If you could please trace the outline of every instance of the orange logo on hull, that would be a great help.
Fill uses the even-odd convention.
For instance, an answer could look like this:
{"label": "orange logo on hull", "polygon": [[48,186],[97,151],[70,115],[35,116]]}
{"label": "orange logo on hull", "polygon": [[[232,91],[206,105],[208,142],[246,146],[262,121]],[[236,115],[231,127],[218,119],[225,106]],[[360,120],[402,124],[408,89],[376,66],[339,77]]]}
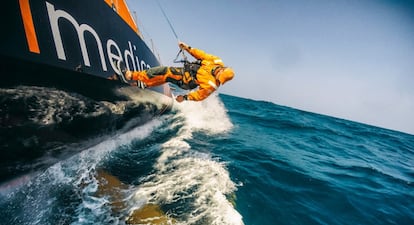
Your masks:
{"label": "orange logo on hull", "polygon": [[29,51],[35,53],[40,54],[40,51],[34,26],[33,20],[30,8],[29,1],[30,0],[19,0],[20,9],[22,16],[25,31],[26,37],[28,43]]}

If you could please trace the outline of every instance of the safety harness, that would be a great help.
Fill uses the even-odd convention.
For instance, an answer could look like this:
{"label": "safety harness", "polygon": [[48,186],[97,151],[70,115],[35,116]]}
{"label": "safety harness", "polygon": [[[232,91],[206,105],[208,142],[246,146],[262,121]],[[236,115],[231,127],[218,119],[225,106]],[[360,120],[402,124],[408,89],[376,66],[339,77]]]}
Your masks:
{"label": "safety harness", "polygon": [[193,79],[197,79],[196,76],[198,70],[201,66],[201,60],[197,60],[193,62],[185,61],[184,64],[184,71],[189,73]]}
{"label": "safety harness", "polygon": [[190,62],[186,60],[183,63],[184,71],[183,78],[183,82],[189,89],[193,89],[197,87],[197,81],[196,83],[197,77],[197,72],[201,66],[201,60],[197,60],[193,62]]}
{"label": "safety harness", "polygon": [[[197,60],[192,62],[188,61],[182,49],[181,48],[174,60],[175,63],[183,63],[183,69],[184,67],[183,74],[183,79],[180,85],[182,88],[187,89],[193,89],[197,87],[197,72],[200,68],[202,64],[202,60]],[[215,73],[217,69],[222,68],[222,66],[216,66],[211,70],[211,74],[214,78],[215,77]],[[183,58],[184,59],[178,60],[178,58],[181,53]]]}

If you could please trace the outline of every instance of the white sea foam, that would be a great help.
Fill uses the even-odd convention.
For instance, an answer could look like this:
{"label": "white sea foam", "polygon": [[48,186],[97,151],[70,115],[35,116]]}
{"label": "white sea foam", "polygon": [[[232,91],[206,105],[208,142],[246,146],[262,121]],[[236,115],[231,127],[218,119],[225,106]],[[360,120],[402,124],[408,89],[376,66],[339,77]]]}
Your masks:
{"label": "white sea foam", "polygon": [[[168,126],[181,126],[176,136],[161,145],[159,157],[154,165],[155,172],[147,177],[142,185],[138,186],[128,202],[135,209],[149,203],[160,205],[177,205],[177,208],[167,212],[171,223],[178,224],[243,224],[241,216],[232,205],[232,195],[237,188],[231,180],[225,164],[216,160],[208,153],[192,148],[189,141],[192,137],[195,131],[202,131],[208,134],[220,134],[230,131],[233,125],[226,113],[226,109],[217,96],[211,96],[206,102],[177,104],[177,111],[176,118],[184,124],[175,123]],[[95,176],[99,163],[112,152],[123,145],[129,145],[132,141],[145,139],[156,129],[162,125],[162,120],[155,119],[142,126],[133,129],[125,133],[109,137],[102,142],[69,159],[52,166],[32,184],[35,190],[27,196],[27,207],[31,208],[25,211],[24,221],[29,222],[38,221],[39,225],[45,221],[51,212],[48,208],[53,207],[56,198],[53,194],[53,189],[62,185],[76,186],[80,188],[81,203],[77,205],[75,218],[71,218],[73,224],[84,224],[95,221],[105,222],[116,224],[121,219],[113,216],[108,199],[104,197],[96,197],[98,182]]]}
{"label": "white sea foam", "polygon": [[161,146],[161,154],[154,166],[156,173],[149,176],[147,181],[140,185],[135,193],[133,198],[136,208],[146,204],[168,204],[177,205],[178,209],[167,212],[169,216],[175,219],[176,224],[243,224],[241,215],[235,209],[232,203],[231,195],[236,189],[235,184],[231,181],[229,173],[226,168],[225,164],[213,159],[211,155],[207,153],[197,151],[191,147],[187,140],[192,137],[193,132],[201,130],[209,134],[217,134],[229,131],[233,126],[226,113],[226,110],[223,104],[216,95],[214,95],[204,102],[187,102],[179,104],[176,106],[179,111],[177,116],[185,118],[184,125],[177,134],[177,136],[168,141]]}
{"label": "white sea foam", "polygon": [[[76,186],[81,188],[82,203],[78,205],[76,211],[77,217],[71,224],[86,224],[95,221],[100,221],[104,223],[111,221],[113,223],[119,219],[112,216],[110,205],[107,198],[103,197],[97,197],[95,194],[98,187],[98,181],[95,176],[98,165],[108,154],[117,149],[123,145],[129,145],[132,141],[145,139],[158,127],[162,124],[161,120],[152,120],[144,125],[134,128],[128,132],[107,138],[102,142],[94,146],[87,149],[67,160],[56,164],[49,168],[44,174],[40,175],[39,181],[47,179],[50,185],[44,185],[42,189],[45,194],[44,198],[37,200],[39,204],[36,208],[42,209],[47,211],[47,207],[45,208],[39,205],[47,199],[54,199],[46,194],[48,189],[52,189],[57,185],[67,184]],[[45,217],[42,212],[39,218]],[[36,186],[41,186],[41,184],[32,184]],[[39,212],[35,209],[34,213]]]}
{"label": "white sea foam", "polygon": [[227,114],[227,110],[224,105],[219,98],[217,94],[213,94],[205,100],[200,102],[186,101],[174,105],[180,111],[185,118],[186,124],[189,130],[194,130],[199,129],[204,130],[210,133],[221,133],[229,131],[233,126],[228,115]]}

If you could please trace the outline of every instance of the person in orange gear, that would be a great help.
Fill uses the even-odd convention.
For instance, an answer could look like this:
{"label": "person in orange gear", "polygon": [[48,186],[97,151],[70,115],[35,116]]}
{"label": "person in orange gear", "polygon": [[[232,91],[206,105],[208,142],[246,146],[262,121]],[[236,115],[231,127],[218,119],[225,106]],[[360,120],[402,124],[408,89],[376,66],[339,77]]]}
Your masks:
{"label": "person in orange gear", "polygon": [[[177,102],[181,102],[185,100],[200,101],[205,99],[212,93],[217,90],[220,85],[221,85],[234,78],[234,73],[233,69],[224,66],[223,62],[219,57],[209,54],[208,54],[201,50],[193,48],[182,42],[179,42],[179,47],[192,55],[197,61],[193,63],[185,63],[183,67],[174,67],[160,66],[141,71],[126,71],[125,76],[126,80],[134,80],[141,81],[145,84],[143,87],[148,87],[157,86],[169,82],[175,84],[181,88],[187,90],[191,90],[198,87],[198,90],[192,91],[185,95],[180,95],[176,97]],[[142,84],[138,85],[142,87]]]}

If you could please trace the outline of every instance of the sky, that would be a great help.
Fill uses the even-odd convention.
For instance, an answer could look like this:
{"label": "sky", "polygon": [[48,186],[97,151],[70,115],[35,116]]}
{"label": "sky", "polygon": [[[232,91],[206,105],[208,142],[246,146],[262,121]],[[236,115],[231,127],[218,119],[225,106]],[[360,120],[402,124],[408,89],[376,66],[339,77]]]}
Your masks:
{"label": "sky", "polygon": [[[414,2],[398,0],[279,0],[212,0],[208,1],[194,0],[158,0],[180,41],[222,58],[225,64],[233,68],[237,74],[233,80],[220,87],[220,93],[256,100],[268,101],[280,105],[409,133],[414,135]],[[131,12],[135,12],[138,25],[146,41],[159,57],[163,65],[177,66],[173,61],[178,51],[177,40],[156,0],[127,0]]]}

